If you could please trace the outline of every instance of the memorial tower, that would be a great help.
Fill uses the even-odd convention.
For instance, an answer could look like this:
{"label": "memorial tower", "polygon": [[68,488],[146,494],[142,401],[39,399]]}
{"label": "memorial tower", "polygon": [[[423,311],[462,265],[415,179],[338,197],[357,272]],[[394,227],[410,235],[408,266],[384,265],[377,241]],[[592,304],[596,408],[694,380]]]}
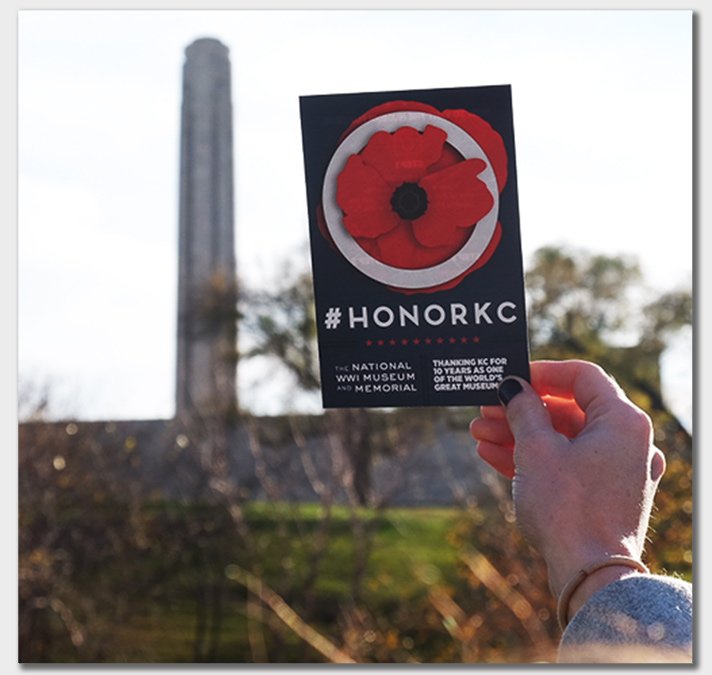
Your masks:
{"label": "memorial tower", "polygon": [[176,417],[196,412],[207,413],[231,411],[236,408],[236,266],[234,248],[233,159],[231,76],[228,48],[215,39],[203,38],[186,47],[183,74],[183,98],[181,116],[178,315],[176,394]]}

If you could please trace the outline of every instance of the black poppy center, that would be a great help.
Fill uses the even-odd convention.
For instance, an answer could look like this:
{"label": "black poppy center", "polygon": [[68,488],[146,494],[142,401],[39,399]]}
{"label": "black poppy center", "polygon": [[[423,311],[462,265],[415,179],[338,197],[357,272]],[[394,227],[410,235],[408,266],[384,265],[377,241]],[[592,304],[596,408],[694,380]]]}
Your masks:
{"label": "black poppy center", "polygon": [[397,215],[406,220],[414,220],[422,216],[426,211],[428,207],[428,199],[426,191],[416,183],[405,182],[393,192],[390,202],[393,210]]}

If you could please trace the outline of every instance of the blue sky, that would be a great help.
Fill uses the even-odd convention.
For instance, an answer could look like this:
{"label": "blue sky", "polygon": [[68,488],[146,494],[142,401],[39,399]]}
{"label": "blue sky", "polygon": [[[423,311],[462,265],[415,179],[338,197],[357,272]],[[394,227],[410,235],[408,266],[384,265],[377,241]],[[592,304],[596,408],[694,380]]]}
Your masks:
{"label": "blue sky", "polygon": [[[651,285],[660,291],[691,283],[693,250],[692,157],[692,14],[688,11],[293,11],[102,11],[21,12],[18,24],[18,365],[21,379],[52,386],[59,412],[91,419],[168,417],[173,413],[175,345],[179,116],[183,51],[196,37],[217,37],[229,47],[232,61],[236,156],[236,233],[239,274],[249,285],[269,285],[286,259],[307,267],[307,228],[298,108],[299,95],[398,89],[512,84],[524,261],[541,245],[560,244],[610,254],[636,255]],[[314,400],[295,399],[284,381],[254,388],[265,376],[256,364],[241,371],[241,400],[260,412],[277,412],[293,401],[312,408]],[[690,415],[692,391],[691,336],[686,337],[666,371],[681,414]]]}

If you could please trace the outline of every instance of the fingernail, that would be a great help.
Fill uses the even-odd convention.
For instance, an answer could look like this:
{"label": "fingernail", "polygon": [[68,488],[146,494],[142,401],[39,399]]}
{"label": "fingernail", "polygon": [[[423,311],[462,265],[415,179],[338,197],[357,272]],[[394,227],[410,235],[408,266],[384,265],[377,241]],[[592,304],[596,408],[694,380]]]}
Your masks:
{"label": "fingernail", "polygon": [[523,391],[523,387],[517,379],[513,378],[504,379],[499,385],[498,390],[498,395],[501,401],[506,406],[518,394]]}

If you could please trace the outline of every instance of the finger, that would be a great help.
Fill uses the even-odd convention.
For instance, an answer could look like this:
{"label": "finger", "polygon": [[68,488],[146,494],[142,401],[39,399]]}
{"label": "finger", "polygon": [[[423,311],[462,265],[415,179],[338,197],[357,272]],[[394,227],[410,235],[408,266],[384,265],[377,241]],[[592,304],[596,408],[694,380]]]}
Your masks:
{"label": "finger", "polygon": [[586,417],[575,401],[567,399],[546,396],[543,399],[555,430],[571,439],[575,438],[583,429],[586,423]]}
{"label": "finger", "polygon": [[477,451],[480,457],[491,466],[500,473],[511,480],[514,476],[515,470],[513,450],[493,443],[485,442],[480,442],[477,447]]}
{"label": "finger", "polygon": [[666,460],[664,454],[657,448],[655,448],[651,459],[650,470],[650,479],[657,485],[661,479],[666,469]]}
{"label": "finger", "polygon": [[475,440],[480,441],[488,441],[496,444],[510,447],[514,447],[514,439],[506,419],[498,419],[475,418],[470,424],[470,433]]}
{"label": "finger", "polygon": [[584,361],[573,360],[569,361],[543,361],[533,362],[530,369],[533,388],[542,396],[551,396],[567,399],[573,399],[583,411],[593,413],[623,399],[627,400],[617,383],[598,365]]}
{"label": "finger", "polygon": [[499,419],[506,419],[506,415],[504,409],[500,406],[482,406],[480,409],[481,416],[484,418]]}
{"label": "finger", "polygon": [[511,376],[504,379],[499,385],[498,394],[506,408],[506,416],[511,431],[517,442],[532,434],[555,433],[550,418],[543,401],[529,383],[520,378]]}

